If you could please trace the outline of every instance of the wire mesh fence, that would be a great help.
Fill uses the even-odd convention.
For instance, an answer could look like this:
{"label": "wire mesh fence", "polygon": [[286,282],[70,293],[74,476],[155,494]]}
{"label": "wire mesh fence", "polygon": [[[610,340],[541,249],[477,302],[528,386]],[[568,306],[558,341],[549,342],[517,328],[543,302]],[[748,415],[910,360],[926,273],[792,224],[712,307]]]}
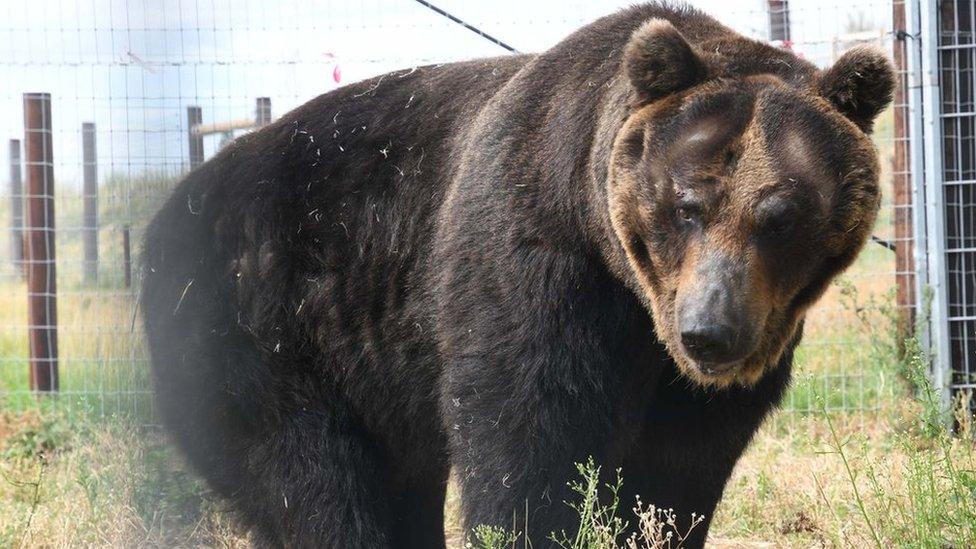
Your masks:
{"label": "wire mesh fence", "polygon": [[[148,366],[137,314],[138,258],[143,230],[155,208],[186,170],[214,154],[222,145],[328,90],[398,68],[545,49],[576,28],[632,2],[483,2],[398,0],[237,2],[228,0],[44,0],[7,4],[0,30],[0,137],[8,138],[10,176],[0,201],[0,220],[9,233],[0,247],[0,406],[5,408],[62,407],[99,416],[132,415],[151,422],[153,416]],[[884,206],[875,231],[876,241],[807,318],[804,342],[797,355],[797,379],[784,407],[792,412],[817,412],[822,405],[833,411],[873,411],[902,392],[897,380],[901,338],[907,333],[918,299],[912,225],[914,188],[909,175],[907,96],[903,88],[893,109],[883,115],[874,133],[883,169]],[[906,39],[898,34],[900,0],[794,1],[728,3],[704,0],[694,3],[750,38],[773,41],[824,67],[853,45],[871,43],[904,58]],[[957,270],[967,270],[969,279],[957,287],[971,306],[953,311],[973,331],[973,188],[972,152],[953,169],[955,200],[966,236],[960,236]],[[972,51],[956,47],[971,40],[971,27],[957,27],[945,53],[970,72],[959,74],[957,113],[972,112]],[[32,121],[24,118],[25,94],[45,93],[50,111],[40,132],[49,139],[40,161],[31,158]],[[958,150],[972,150],[972,120],[959,115]]]}
{"label": "wire mesh fence", "polygon": [[950,385],[954,393],[971,392],[976,386],[976,6],[969,0],[942,1],[938,14],[939,34],[937,43],[939,72],[941,81],[940,113],[943,144],[943,171],[942,186],[944,209],[946,296],[946,321],[948,325]]}

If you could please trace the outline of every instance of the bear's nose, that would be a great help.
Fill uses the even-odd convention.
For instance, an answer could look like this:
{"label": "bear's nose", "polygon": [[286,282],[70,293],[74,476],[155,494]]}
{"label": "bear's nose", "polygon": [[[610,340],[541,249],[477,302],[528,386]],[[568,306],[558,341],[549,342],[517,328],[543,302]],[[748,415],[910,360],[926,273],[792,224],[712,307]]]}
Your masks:
{"label": "bear's nose", "polygon": [[719,324],[712,324],[708,325],[698,325],[681,331],[681,340],[685,349],[692,358],[698,361],[712,363],[720,363],[729,361],[730,355],[735,345],[736,335],[735,331],[731,326]]}

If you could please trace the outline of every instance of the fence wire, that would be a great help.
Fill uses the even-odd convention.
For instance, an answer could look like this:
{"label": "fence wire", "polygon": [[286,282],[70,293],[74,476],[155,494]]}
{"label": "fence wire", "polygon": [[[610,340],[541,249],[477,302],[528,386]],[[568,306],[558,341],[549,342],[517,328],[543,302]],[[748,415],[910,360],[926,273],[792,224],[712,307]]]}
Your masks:
{"label": "fence wire", "polygon": [[949,350],[950,386],[954,393],[971,392],[976,388],[976,8],[971,0],[948,0],[939,5],[938,22],[940,31],[937,44],[939,73],[941,84],[940,112],[943,147],[943,181],[946,291]]}
{"label": "fence wire", "polygon": [[[98,416],[131,415],[151,423],[153,415],[147,360],[137,313],[137,261],[143,230],[154,210],[184,172],[234,138],[333,88],[396,69],[489,56],[544,50],[578,27],[626,5],[631,1],[495,2],[374,0],[244,2],[225,0],[41,0],[9,3],[0,8],[0,138],[8,139],[9,176],[0,200],[0,221],[9,233],[0,246],[0,408],[62,408]],[[899,393],[900,343],[915,308],[911,184],[907,168],[906,99],[901,93],[894,108],[882,115],[875,134],[883,168],[884,207],[874,234],[885,246],[870,243],[856,264],[807,317],[804,343],[797,355],[797,380],[787,399],[785,410],[807,414],[825,407],[830,411],[875,411]],[[704,0],[693,2],[743,34],[789,48],[820,66],[828,66],[853,44],[874,44],[898,56],[905,43],[896,36],[898,0],[735,2]],[[24,93],[50,93],[50,186],[43,187],[53,209],[49,256],[23,254],[29,198],[25,152]],[[973,294],[973,157],[970,151],[953,169],[952,202],[967,233],[957,241],[959,262],[953,268],[971,277],[957,287],[970,307],[953,309],[971,333],[974,321]],[[952,146],[972,151],[972,95],[973,52],[959,46],[971,43],[971,27],[961,26],[944,52],[963,70],[956,85],[959,129]],[[59,374],[56,396],[32,381],[31,336],[47,333]],[[57,271],[47,287],[28,288],[29,273],[46,261]],[[56,302],[56,316],[36,316],[27,295],[41,304]],[[976,367],[966,362],[966,376]]]}

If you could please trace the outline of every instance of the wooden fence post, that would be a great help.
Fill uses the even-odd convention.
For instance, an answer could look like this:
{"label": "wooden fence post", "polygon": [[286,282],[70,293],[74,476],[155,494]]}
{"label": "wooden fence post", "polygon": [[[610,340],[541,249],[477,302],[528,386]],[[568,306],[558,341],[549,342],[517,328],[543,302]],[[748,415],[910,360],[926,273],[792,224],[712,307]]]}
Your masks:
{"label": "wooden fence post", "polygon": [[255,125],[258,127],[262,127],[268,124],[272,121],[271,101],[270,97],[256,97],[255,116]]}
{"label": "wooden fence post", "polygon": [[25,256],[28,272],[28,308],[30,360],[30,385],[32,390],[42,392],[54,392],[58,390],[57,306],[54,200],[54,181],[51,115],[51,96],[47,93],[25,93],[24,98],[25,126],[26,192],[26,237]]}
{"label": "wooden fence post", "polygon": [[21,145],[21,141],[17,139],[10,139],[9,144],[11,216],[10,221],[10,235],[11,257],[14,268],[24,275],[24,252],[23,229],[24,225]]}
{"label": "wooden fence post", "polygon": [[189,152],[189,162],[191,170],[204,162],[203,140],[203,136],[194,131],[195,127],[202,123],[202,111],[201,107],[195,106],[187,106],[187,125]]}
{"label": "wooden fence post", "polygon": [[892,163],[894,214],[895,269],[896,296],[899,348],[905,339],[914,335],[915,309],[915,272],[912,212],[913,204],[913,192],[909,156],[909,111],[907,91],[907,73],[906,48],[915,46],[905,39],[906,18],[904,2],[893,2],[893,27],[894,31],[893,58],[896,71],[896,83],[894,93],[894,152]]}
{"label": "wooden fence post", "polygon": [[123,227],[123,257],[124,279],[125,288],[131,288],[132,283],[131,268],[131,251],[130,228],[129,224]]}
{"label": "wooden fence post", "polygon": [[83,219],[84,275],[85,282],[89,284],[96,284],[98,276],[98,189],[97,166],[96,131],[95,124],[90,122],[82,123],[83,165],[83,198],[84,208]]}

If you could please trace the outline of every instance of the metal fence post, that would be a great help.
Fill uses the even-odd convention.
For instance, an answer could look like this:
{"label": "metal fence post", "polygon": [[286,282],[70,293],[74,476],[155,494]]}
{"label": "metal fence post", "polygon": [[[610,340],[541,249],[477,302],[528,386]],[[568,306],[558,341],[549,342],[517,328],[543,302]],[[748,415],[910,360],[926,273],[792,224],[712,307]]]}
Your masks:
{"label": "metal fence post", "polygon": [[191,170],[204,162],[203,140],[203,136],[195,132],[195,127],[202,123],[202,111],[201,107],[195,106],[187,106],[187,126],[189,153],[189,164]]}
{"label": "metal fence post", "polygon": [[925,140],[923,133],[922,89],[919,0],[905,0],[906,61],[908,133],[908,153],[909,159],[908,170],[910,174],[912,187],[912,235],[914,246],[912,261],[914,274],[915,310],[916,317],[915,334],[922,349],[931,349],[930,331],[931,313],[928,301],[929,284],[927,260],[928,256],[924,150]]}
{"label": "metal fence post", "polygon": [[84,277],[87,284],[97,284],[98,272],[98,194],[96,132],[95,124],[90,122],[82,123],[83,163],[83,200],[84,204],[83,221]]}
{"label": "metal fence post", "polygon": [[26,229],[25,258],[28,270],[28,308],[30,359],[30,385],[32,390],[42,392],[58,391],[57,301],[55,250],[54,185],[51,114],[51,95],[46,93],[25,93],[24,98],[25,126],[25,139],[24,143],[27,172]]}
{"label": "metal fence post", "polygon": [[930,341],[934,355],[932,359],[932,375],[933,385],[945,407],[951,404],[950,386],[952,371],[947,310],[948,303],[947,296],[945,224],[945,203],[942,123],[941,119],[939,59],[939,29],[938,2],[934,0],[920,0],[919,18],[921,54],[922,129],[924,134],[925,188],[928,283],[931,290],[930,311]]}
{"label": "metal fence post", "polygon": [[21,147],[21,142],[17,139],[10,139],[9,144],[10,184],[10,199],[11,203],[10,232],[11,259],[15,269],[24,275],[24,249],[23,232],[24,222]]}

